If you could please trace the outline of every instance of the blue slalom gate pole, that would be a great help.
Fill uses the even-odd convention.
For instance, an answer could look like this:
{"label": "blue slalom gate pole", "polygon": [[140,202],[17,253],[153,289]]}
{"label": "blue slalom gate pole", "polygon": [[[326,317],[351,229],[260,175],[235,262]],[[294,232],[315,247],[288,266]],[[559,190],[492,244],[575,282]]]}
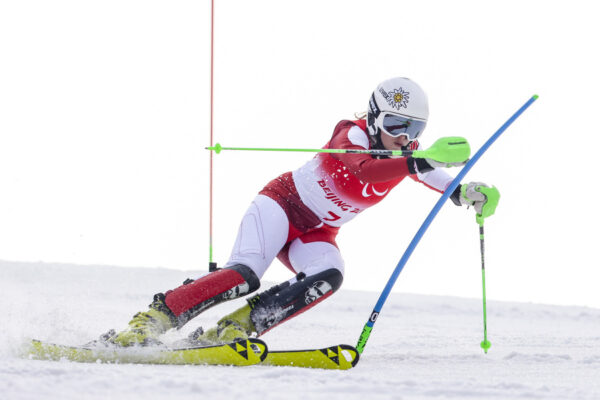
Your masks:
{"label": "blue slalom gate pole", "polygon": [[485,152],[512,123],[539,97],[534,95],[516,112],[487,140],[470,160],[466,164],[461,170],[448,187],[437,202],[413,238],[393,272],[378,300],[360,336],[356,347],[358,352],[362,353],[381,310],[389,295],[398,277],[420,240],[443,205],[469,171]]}

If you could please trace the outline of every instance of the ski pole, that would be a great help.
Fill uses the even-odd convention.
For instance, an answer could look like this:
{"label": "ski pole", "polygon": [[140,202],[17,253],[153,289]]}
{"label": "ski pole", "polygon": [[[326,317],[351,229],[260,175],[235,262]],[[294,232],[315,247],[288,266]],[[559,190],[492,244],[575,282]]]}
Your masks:
{"label": "ski pole", "polygon": [[479,344],[486,354],[491,346],[491,344],[487,339],[487,320],[486,297],[485,272],[485,254],[484,231],[484,219],[492,215],[493,215],[498,204],[500,196],[498,189],[495,187],[479,186],[474,189],[480,192],[485,196],[486,200],[481,209],[481,213],[476,213],[476,221],[479,226],[481,260],[482,282],[483,297],[482,295],[483,306],[484,340]]}
{"label": "ski pole", "polygon": [[359,353],[363,352],[379,314],[393,287],[400,273],[404,267],[415,248],[442,206],[459,184],[464,177],[485,152],[510,125],[539,97],[534,95],[501,126],[481,147],[473,157],[466,164],[446,189],[429,214],[413,238],[389,279],[360,335],[356,348]]}
{"label": "ski pole", "polygon": [[291,148],[257,148],[235,147],[224,147],[217,143],[213,146],[206,147],[205,149],[213,151],[218,154],[224,150],[251,151],[290,152],[334,153],[363,154],[391,156],[411,156],[415,158],[429,158],[439,162],[454,163],[467,161],[470,155],[470,147],[467,140],[461,137],[444,137],[437,140],[431,147],[426,150],[385,150],[373,149],[369,150],[363,149],[313,149]]}
{"label": "ski pole", "polygon": [[486,300],[486,295],[485,272],[484,249],[485,249],[484,240],[484,219],[478,215],[477,218],[479,225],[480,240],[481,262],[482,281],[483,295],[483,316],[484,340],[479,344],[486,354],[491,346],[491,343],[487,339],[487,323]]}

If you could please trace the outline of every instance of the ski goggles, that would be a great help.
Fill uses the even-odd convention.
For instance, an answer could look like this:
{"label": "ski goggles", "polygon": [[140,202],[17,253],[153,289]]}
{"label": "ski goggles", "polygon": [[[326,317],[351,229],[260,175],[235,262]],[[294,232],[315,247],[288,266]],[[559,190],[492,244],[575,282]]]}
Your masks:
{"label": "ski goggles", "polygon": [[416,140],[421,134],[425,128],[426,124],[426,120],[417,119],[389,112],[383,112],[376,118],[376,124],[383,132],[392,137],[406,136],[411,141]]}

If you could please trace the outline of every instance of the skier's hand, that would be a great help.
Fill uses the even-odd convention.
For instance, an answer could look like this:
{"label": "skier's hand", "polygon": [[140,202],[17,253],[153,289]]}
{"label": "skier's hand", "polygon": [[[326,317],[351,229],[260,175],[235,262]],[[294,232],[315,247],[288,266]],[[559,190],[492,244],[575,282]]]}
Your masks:
{"label": "skier's hand", "polygon": [[492,187],[480,182],[471,182],[469,183],[460,185],[457,189],[461,189],[459,193],[453,194],[454,197],[458,197],[461,205],[473,206],[477,214],[483,218],[489,217],[494,214],[497,205],[499,201],[500,195],[498,189],[492,185]]}
{"label": "skier's hand", "polygon": [[448,168],[452,167],[463,166],[466,164],[467,160],[460,162],[439,162],[432,159],[426,158],[427,159],[423,159],[433,168]]}

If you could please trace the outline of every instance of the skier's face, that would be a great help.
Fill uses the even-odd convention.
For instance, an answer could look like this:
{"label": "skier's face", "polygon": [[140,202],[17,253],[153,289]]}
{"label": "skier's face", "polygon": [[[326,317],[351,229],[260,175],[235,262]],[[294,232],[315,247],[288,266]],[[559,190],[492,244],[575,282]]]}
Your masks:
{"label": "skier's face", "polygon": [[397,137],[393,137],[389,135],[382,131],[381,135],[381,139],[384,147],[388,150],[400,150],[411,142],[409,140],[405,135],[403,135]]}

